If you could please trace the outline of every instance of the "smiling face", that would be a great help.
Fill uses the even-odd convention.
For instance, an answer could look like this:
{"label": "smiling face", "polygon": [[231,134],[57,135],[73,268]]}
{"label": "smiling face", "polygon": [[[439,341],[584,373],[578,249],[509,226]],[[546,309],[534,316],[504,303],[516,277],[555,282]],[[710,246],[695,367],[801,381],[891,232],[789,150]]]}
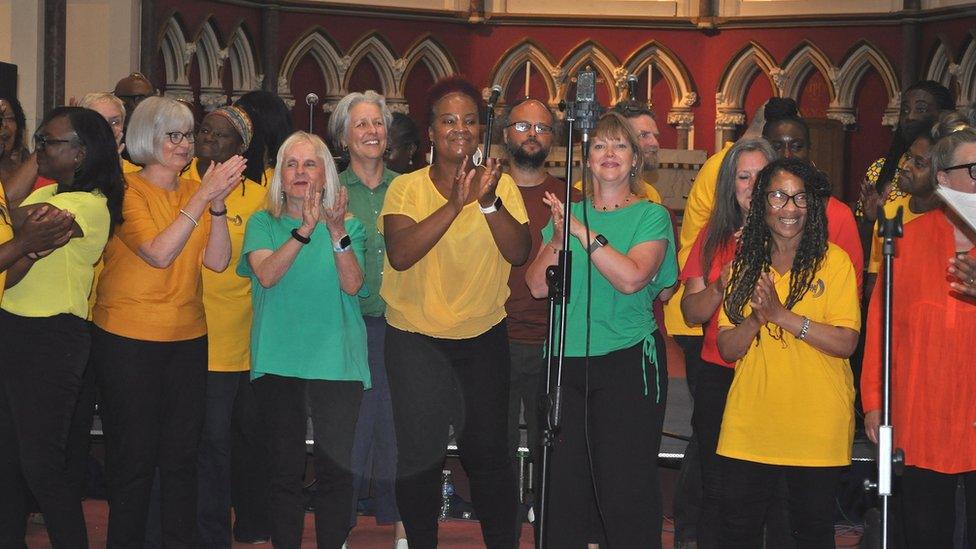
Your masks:
{"label": "smiling face", "polygon": [[934,180],[931,161],[931,140],[926,135],[915,140],[906,154],[898,172],[898,185],[900,189],[914,196],[924,196],[930,194],[934,189]]}
{"label": "smiling face", "polygon": [[205,117],[197,132],[196,141],[196,152],[199,159],[198,165],[207,166],[211,162],[224,162],[234,155],[244,153],[243,138],[225,116],[211,113]]}
{"label": "smiling face", "polygon": [[740,154],[737,160],[735,176],[735,197],[737,202],[744,214],[749,211],[753,190],[755,186],[757,175],[768,163],[766,156],[760,151],[745,151]]}
{"label": "smiling face", "polygon": [[466,155],[471,156],[478,147],[479,121],[479,115],[477,106],[473,100],[466,95],[456,92],[446,95],[438,100],[433,109],[434,116],[429,129],[429,137],[435,148],[435,163],[439,160],[451,162],[458,162]]}
{"label": "smiling face", "polygon": [[805,185],[800,178],[784,170],[774,173],[764,194],[767,201],[765,207],[765,220],[773,235],[773,239],[779,239],[786,241],[801,239],[806,219],[806,208],[799,208],[793,199],[787,200],[785,204],[780,207],[776,207],[770,204],[770,193],[780,192],[792,196],[805,192]]}
{"label": "smiling face", "polygon": [[194,138],[192,125],[187,127],[179,128],[172,127],[163,133],[161,141],[161,154],[159,154],[160,164],[170,170],[181,171],[189,164],[194,155],[194,144],[190,142],[190,139],[184,136],[178,143],[174,144],[168,133],[179,132],[184,134],[188,134],[190,138]]}
{"label": "smiling face", "polygon": [[643,115],[626,119],[634,133],[638,138],[640,149],[644,160],[643,169],[646,171],[657,169],[659,162],[659,151],[660,147],[658,139],[660,133],[655,121],[649,115]]}
{"label": "smiling face", "polygon": [[589,164],[594,180],[602,185],[613,185],[620,184],[629,185],[630,179],[630,172],[636,167],[635,154],[631,144],[621,136],[617,137],[606,135],[596,135],[593,139],[590,149]]}
{"label": "smiling face", "polygon": [[43,177],[65,184],[70,183],[73,179],[73,174],[81,165],[84,159],[85,151],[67,116],[59,116],[54,118],[40,128],[36,135],[45,139],[47,144],[41,145],[38,141],[37,152],[38,174]]}
{"label": "smiling face", "polygon": [[350,158],[355,159],[368,159],[372,160],[381,159],[386,151],[387,143],[387,128],[379,105],[365,101],[361,101],[348,110],[348,129],[342,144],[348,147]]}
{"label": "smiling face", "polygon": [[[942,185],[957,191],[971,194],[976,192],[976,180],[971,173],[972,167],[968,168],[959,168],[951,170],[940,170],[937,174],[938,183]],[[952,155],[953,161],[949,166],[955,166],[976,163],[976,142],[968,142],[960,144]]]}
{"label": "smiling face", "polygon": [[326,170],[322,160],[316,153],[314,146],[307,141],[298,141],[285,151],[282,158],[281,174],[282,188],[288,201],[302,201],[307,193],[324,188]]}

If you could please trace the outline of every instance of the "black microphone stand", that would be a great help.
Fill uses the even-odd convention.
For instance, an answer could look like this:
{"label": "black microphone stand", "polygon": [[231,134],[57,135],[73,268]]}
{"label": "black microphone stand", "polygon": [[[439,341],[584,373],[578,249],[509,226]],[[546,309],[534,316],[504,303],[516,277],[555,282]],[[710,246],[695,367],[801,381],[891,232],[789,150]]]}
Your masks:
{"label": "black microphone stand", "polygon": [[595,126],[599,111],[594,92],[595,72],[588,66],[580,74],[577,80],[577,97],[575,102],[565,106],[566,118],[566,177],[563,201],[565,214],[562,223],[562,248],[558,253],[557,263],[547,268],[546,277],[549,289],[549,300],[546,377],[547,383],[546,401],[547,405],[546,424],[543,430],[543,446],[540,461],[540,488],[538,502],[538,514],[536,526],[537,549],[546,548],[551,461],[556,437],[561,429],[562,389],[561,385],[566,333],[567,306],[570,299],[572,254],[570,250],[570,225],[573,179],[573,147],[574,131],[577,121],[583,130],[581,147],[582,153],[583,195],[586,191],[586,164],[589,152],[589,133]]}
{"label": "black microphone stand", "polygon": [[[486,104],[485,125],[485,129],[483,143],[483,155],[481,164],[488,159],[491,155],[490,149],[492,137],[493,125],[495,117],[495,103],[497,99],[493,102],[490,98]],[[493,94],[492,97],[496,98],[499,96]]]}
{"label": "black microphone stand", "polygon": [[882,415],[878,437],[878,456],[877,465],[878,479],[876,483],[866,480],[864,485],[867,490],[876,489],[881,502],[880,523],[881,534],[880,547],[885,549],[889,548],[890,534],[890,517],[889,500],[892,494],[893,475],[901,475],[904,464],[904,453],[902,449],[893,447],[893,427],[891,423],[892,333],[892,306],[893,260],[895,252],[895,238],[903,237],[903,208],[899,207],[895,215],[891,218],[886,217],[883,208],[878,206],[878,235],[883,238],[882,252],[884,264],[884,276],[882,282],[883,338],[882,357],[883,379],[883,396]]}

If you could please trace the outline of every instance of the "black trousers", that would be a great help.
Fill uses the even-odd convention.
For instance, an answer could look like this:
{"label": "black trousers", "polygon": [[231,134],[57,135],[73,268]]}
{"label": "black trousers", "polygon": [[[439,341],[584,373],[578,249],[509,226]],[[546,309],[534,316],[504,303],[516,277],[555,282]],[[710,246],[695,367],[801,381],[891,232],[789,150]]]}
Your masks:
{"label": "black trousers", "polygon": [[191,547],[196,541],[197,469],[197,451],[203,422],[207,367],[207,337],[169,343],[136,340],[109,333],[95,326],[93,330],[93,364],[96,369],[106,447],[106,479],[109,504],[108,547],[143,547],[154,472],[159,468],[161,497],[161,523],[163,547]]}
{"label": "black trousers", "polygon": [[[892,508],[896,510],[895,520],[899,523],[904,536],[904,547],[908,549],[953,547],[953,539],[956,523],[965,519],[966,527],[966,537],[971,548],[976,544],[976,471],[959,474],[945,474],[917,467],[906,466],[902,475],[896,482]],[[956,516],[956,499],[957,483],[963,481],[965,497],[965,517]]]}
{"label": "black trousers", "polygon": [[509,350],[505,322],[470,340],[445,340],[403,331],[388,326],[386,338],[386,363],[393,406],[398,449],[397,502],[411,549],[429,549],[437,546],[437,518],[441,502],[440,477],[449,437],[449,425],[454,425],[463,465],[469,477],[474,508],[481,524],[484,541],[489,549],[510,549],[517,544],[517,490],[507,433],[507,411],[509,392]]}
{"label": "black trousers", "polygon": [[263,424],[263,430],[269,438],[271,470],[271,539],[275,548],[300,548],[304,524],[304,511],[302,490],[306,459],[306,419],[310,408],[314,432],[314,468],[317,482],[314,497],[317,548],[339,549],[345,540],[350,527],[353,475],[351,467],[352,448],[363,389],[362,382],[313,380],[265,374],[252,383]]}
{"label": "black trousers", "polygon": [[86,527],[79,495],[70,482],[67,460],[70,427],[90,349],[90,334],[87,321],[68,313],[44,318],[27,318],[0,311],[0,339],[3,351],[0,360],[0,547],[24,547],[29,494],[33,493],[45,518],[52,547],[83,548],[88,546]]}
{"label": "black trousers", "polygon": [[665,411],[668,379],[664,341],[659,331],[654,336],[659,362],[656,366],[644,355],[642,344],[589,359],[588,373],[583,358],[567,358],[564,363],[562,383],[563,399],[562,426],[552,451],[547,530],[547,547],[584,548],[587,543],[599,543],[601,547],[611,549],[660,548],[662,529],[662,498],[657,463]]}
{"label": "black trousers", "polygon": [[721,458],[716,453],[728,391],[734,376],[734,369],[710,363],[705,363],[700,373],[695,392],[695,403],[692,419],[692,425],[698,440],[700,466],[702,485],[702,506],[697,531],[698,546],[704,549],[718,548],[721,519],[720,507],[723,487],[721,472]]}
{"label": "black trousers", "polygon": [[722,457],[721,472],[724,487],[720,509],[721,515],[720,546],[724,548],[757,549],[763,547],[763,523],[772,505],[777,501],[775,497],[777,486],[784,477],[787,487],[787,503],[792,536],[798,549],[835,548],[833,517],[837,488],[846,467],[816,467],[778,466]]}

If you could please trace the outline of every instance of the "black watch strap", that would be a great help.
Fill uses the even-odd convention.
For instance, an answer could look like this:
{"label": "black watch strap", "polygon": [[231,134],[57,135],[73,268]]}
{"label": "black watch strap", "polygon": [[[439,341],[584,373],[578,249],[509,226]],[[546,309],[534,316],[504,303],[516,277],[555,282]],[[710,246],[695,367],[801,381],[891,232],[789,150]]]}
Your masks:
{"label": "black watch strap", "polygon": [[299,233],[297,228],[291,229],[291,236],[302,244],[304,245],[310,243],[311,239],[312,238],[303,236]]}

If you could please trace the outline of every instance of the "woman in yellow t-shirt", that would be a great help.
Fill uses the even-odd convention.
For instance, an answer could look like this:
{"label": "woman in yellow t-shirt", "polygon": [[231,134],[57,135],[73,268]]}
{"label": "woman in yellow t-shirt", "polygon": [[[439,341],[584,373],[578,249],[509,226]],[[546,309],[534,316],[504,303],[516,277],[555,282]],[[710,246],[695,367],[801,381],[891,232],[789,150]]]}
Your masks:
{"label": "woman in yellow t-shirt", "polygon": [[6,283],[9,287],[0,302],[0,346],[4,351],[0,374],[0,485],[4,486],[4,499],[15,504],[0,506],[0,537],[9,542],[24,539],[27,509],[21,505],[32,491],[44,513],[51,542],[56,547],[87,547],[87,537],[80,496],[65,466],[74,450],[70,433],[91,346],[87,307],[95,263],[101,254],[113,226],[121,221],[123,182],[111,129],[96,112],[77,107],[60,107],[49,113],[35,136],[39,175],[56,182],[32,192],[21,204],[19,213],[47,208],[71,212],[68,242],[54,250],[26,254],[9,269]]}
{"label": "woman in yellow t-shirt", "polygon": [[203,422],[207,364],[207,332],[201,288],[201,268],[222,271],[227,267],[231,254],[225,198],[238,187],[245,162],[239,155],[210,168],[201,183],[179,177],[194,155],[193,115],[186,106],[170,98],[150,97],[141,102],[132,114],[125,141],[132,160],[145,168],[127,175],[123,209],[124,223],[118,227],[106,247],[93,314],[92,360],[101,397],[101,412],[105,434],[107,488],[110,504],[108,545],[115,546],[142,544],[154,472],[160,470],[163,545],[192,545],[196,541],[197,447]]}
{"label": "woman in yellow t-shirt", "polygon": [[778,481],[784,477],[789,491],[788,508],[793,535],[799,546],[833,546],[834,491],[850,459],[853,430],[853,378],[848,360],[857,343],[860,320],[856,279],[851,260],[843,250],[827,241],[826,205],[830,188],[826,177],[809,163],[796,159],[780,159],[768,165],[759,174],[719,320],[718,350],[725,361],[737,363],[728,396],[717,451],[722,460],[721,547],[757,547],[762,545],[762,524]]}
{"label": "woman in yellow t-shirt", "polygon": [[509,363],[504,304],[509,294],[508,281],[511,265],[526,262],[530,247],[527,215],[514,180],[501,173],[497,160],[487,159],[483,168],[472,170],[471,159],[486,153],[479,150],[481,98],[475,87],[457,77],[436,82],[429,94],[431,108],[429,135],[435,151],[432,166],[395,178],[388,189],[379,221],[387,249],[381,295],[387,304],[386,363],[398,443],[397,501],[410,546],[436,547],[441,466],[447,450],[450,424],[454,423],[463,463],[471,479],[472,495],[487,547],[513,547],[517,538],[517,500],[514,472],[507,442]]}

